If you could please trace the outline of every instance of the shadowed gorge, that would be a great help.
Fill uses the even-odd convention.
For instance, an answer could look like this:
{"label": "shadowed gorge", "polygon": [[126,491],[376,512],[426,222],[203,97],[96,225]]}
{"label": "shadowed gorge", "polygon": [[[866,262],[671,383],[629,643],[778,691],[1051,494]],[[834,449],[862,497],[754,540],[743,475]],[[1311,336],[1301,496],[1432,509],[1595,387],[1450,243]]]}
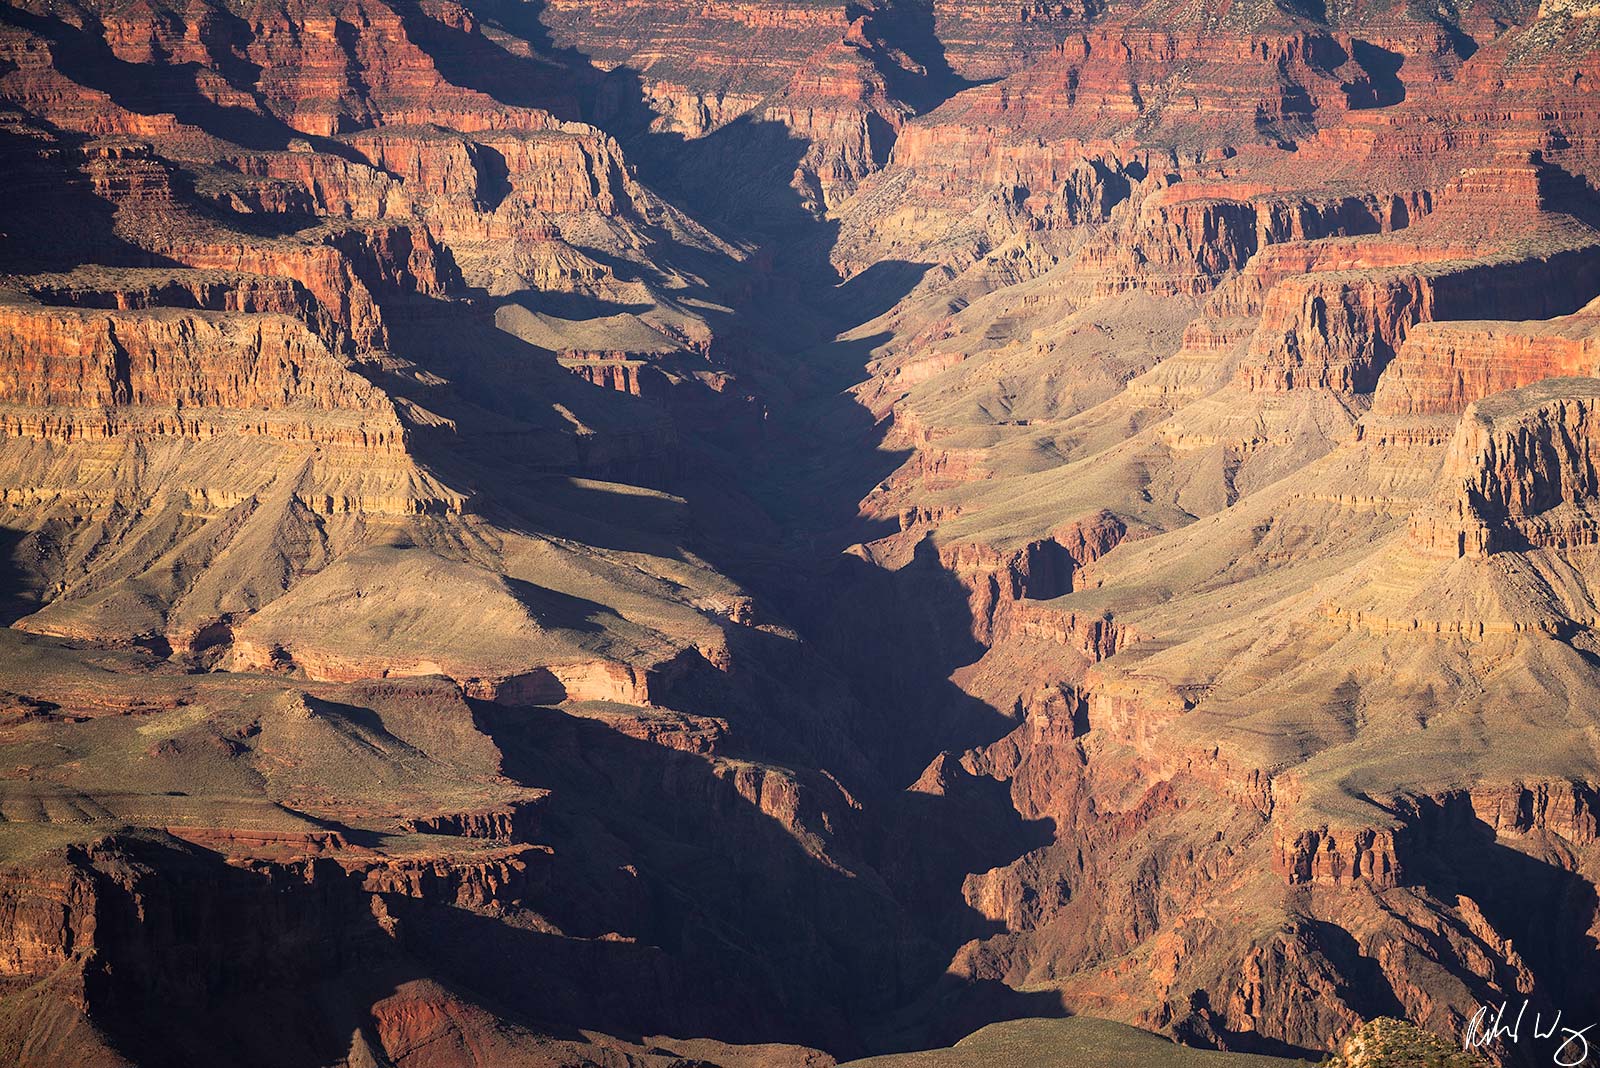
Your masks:
{"label": "shadowed gorge", "polygon": [[1600,10],[1582,0],[1486,0],[1464,5],[872,0],[283,0],[7,0],[0,15],[0,1061],[25,1066],[342,1068],[1037,1065],[1549,1064],[1561,1033],[1459,1049],[1480,1004],[1600,1021],[1600,43]]}

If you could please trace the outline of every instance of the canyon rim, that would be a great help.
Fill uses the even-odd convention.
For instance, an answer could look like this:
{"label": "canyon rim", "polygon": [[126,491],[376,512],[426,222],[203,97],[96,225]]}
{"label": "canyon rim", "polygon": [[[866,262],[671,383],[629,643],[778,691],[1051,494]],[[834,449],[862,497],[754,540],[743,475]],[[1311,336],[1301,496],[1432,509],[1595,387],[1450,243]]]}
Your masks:
{"label": "canyon rim", "polygon": [[1600,1012],[1600,4],[1567,0],[0,0],[0,1063],[36,1068],[556,1068],[828,1068],[836,1063],[1188,1068],[1575,1063],[1564,1034],[1510,1036],[1464,1051],[1494,1005],[1580,1028]]}

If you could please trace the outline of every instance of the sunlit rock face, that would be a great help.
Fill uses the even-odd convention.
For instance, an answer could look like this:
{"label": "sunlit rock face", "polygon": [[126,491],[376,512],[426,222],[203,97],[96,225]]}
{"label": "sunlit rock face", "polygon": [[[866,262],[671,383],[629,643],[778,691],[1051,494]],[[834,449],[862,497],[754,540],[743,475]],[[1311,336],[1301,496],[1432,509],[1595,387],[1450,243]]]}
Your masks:
{"label": "sunlit rock face", "polygon": [[1403,1017],[1453,1043],[1480,1004],[1526,999],[1580,1016],[1596,1005],[1600,669],[1600,17],[1583,1],[1422,7],[923,0],[144,2],[77,0],[0,11],[0,941],[0,1059],[23,1065],[825,1065],[877,1053],[1049,1063],[1067,1048],[1107,1063],[1189,1064],[1197,1045],[1221,1068],[1420,1039],[1376,1017]]}

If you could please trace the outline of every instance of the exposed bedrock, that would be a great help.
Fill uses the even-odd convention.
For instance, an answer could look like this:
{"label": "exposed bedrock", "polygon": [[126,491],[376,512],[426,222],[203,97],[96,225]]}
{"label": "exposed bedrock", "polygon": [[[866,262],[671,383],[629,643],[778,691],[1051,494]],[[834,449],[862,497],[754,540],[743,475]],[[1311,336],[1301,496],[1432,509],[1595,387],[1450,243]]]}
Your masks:
{"label": "exposed bedrock", "polygon": [[14,298],[0,309],[0,349],[12,370],[0,392],[9,434],[62,442],[94,440],[135,432],[201,439],[221,434],[256,433],[277,440],[356,447],[382,453],[401,450],[404,435],[391,401],[296,319],[272,313],[243,316],[178,310],[129,312],[52,308]]}
{"label": "exposed bedrock", "polygon": [[[13,996],[7,1042],[17,1064],[96,1063],[180,1064],[223,1042],[241,1064],[369,1062],[374,1055],[397,1065],[432,1063],[411,1042],[444,1042],[485,1063],[523,1063],[537,1047],[531,1024],[500,1018],[483,1007],[485,997],[456,982],[427,979],[428,971],[450,970],[447,953],[419,933],[431,923],[448,923],[463,945],[488,933],[492,911],[518,908],[549,883],[548,849],[521,846],[474,858],[375,861],[316,859],[227,863],[217,855],[170,840],[111,838],[67,851],[42,868],[58,880],[4,881],[8,942],[29,948],[14,958],[5,978]],[[573,969],[620,978],[623,969],[642,969],[659,1007],[650,1023],[669,1026],[678,1008],[669,1007],[673,967],[654,950],[624,941],[569,939],[537,926],[521,935],[528,949],[547,944],[540,967],[518,978],[553,993],[557,974]],[[261,1011],[222,1015],[219,1007],[248,1005],[296,1014],[299,1024],[289,1037]],[[565,1055],[588,1062],[581,1039]],[[431,1028],[407,1019],[418,1013],[435,1017]],[[590,1004],[601,1012],[609,1009],[603,996]]]}
{"label": "exposed bedrock", "polygon": [[1034,541],[1008,553],[984,545],[955,543],[938,547],[939,564],[968,591],[975,638],[992,643],[998,631],[1004,628],[1025,599],[1047,600],[1072,591],[1074,571],[1096,560],[1116,546],[1127,534],[1126,526],[1110,513],[1101,513],[1061,527],[1050,538]]}
{"label": "exposed bedrock", "polygon": [[[451,753],[456,775],[467,752],[450,734],[487,729],[498,791],[511,779],[549,782],[554,788],[528,800],[418,812],[398,818],[404,841],[345,829],[304,831],[205,825],[111,835],[42,852],[0,874],[0,932],[12,950],[1,966],[8,1026],[3,1046],[24,1064],[87,1063],[90,1047],[116,1051],[140,1064],[177,1064],[225,1044],[241,1064],[335,1063],[363,1041],[397,1064],[432,1063],[401,1043],[410,1030],[392,1020],[422,981],[441,991],[471,1053],[452,1063],[605,1063],[604,1051],[573,1049],[538,1059],[567,1019],[597,1033],[574,1043],[608,1045],[607,1034],[690,1035],[711,1043],[819,1035],[849,1051],[885,1006],[942,968],[942,961],[904,921],[878,875],[855,858],[863,835],[858,802],[827,775],[714,756],[717,723],[661,715],[664,734],[612,730],[607,716],[636,731],[638,710],[603,703],[579,715],[537,708],[483,709],[464,723],[445,723],[438,682],[348,687],[338,695],[382,708],[383,731],[365,708],[300,695],[312,713],[234,734],[234,758],[253,762],[259,748],[270,777],[316,775],[318,733],[356,727],[372,746],[396,746],[393,729],[432,754]],[[273,1038],[277,1012],[294,1012],[301,1023],[288,1046]],[[731,962],[721,952],[730,936],[763,951]],[[328,800],[366,822],[363,798]],[[416,719],[397,719],[392,700],[416,701]],[[410,746],[401,761],[413,770],[422,752]],[[224,1011],[248,1003],[268,1014]],[[244,807],[247,819],[275,811]]]}
{"label": "exposed bedrock", "polygon": [[1085,268],[1103,276],[1096,283],[1096,295],[1103,296],[1131,288],[1170,294],[1205,295],[1225,276],[1243,267],[1271,245],[1336,236],[1382,232],[1407,223],[1418,210],[1398,197],[1387,199],[1375,196],[1321,198],[1251,195],[1247,188],[1237,200],[1226,184],[1203,182],[1175,184],[1144,199],[1129,238],[1108,238],[1088,249],[1083,260]]}
{"label": "exposed bedrock", "polygon": [[276,313],[298,319],[333,352],[344,352],[354,347],[343,327],[303,284],[290,277],[222,271],[197,271],[157,268],[125,268],[113,271],[85,269],[62,273],[30,276],[25,288],[43,304],[107,310],[138,311],[156,308],[187,308],[211,312]]}
{"label": "exposed bedrock", "polygon": [[1553,379],[1469,404],[1446,454],[1438,499],[1413,519],[1412,533],[1424,545],[1454,556],[1480,557],[1505,550],[1578,549],[1600,541],[1596,514],[1600,485],[1596,478],[1596,450],[1600,443],[1600,415],[1597,411],[1597,382],[1594,378]]}
{"label": "exposed bedrock", "polygon": [[1416,325],[1379,383],[1374,399],[1374,412],[1385,417],[1457,415],[1469,404],[1499,392],[1531,385],[1545,378],[1574,376],[1591,377],[1600,369],[1600,305],[1593,302],[1574,314],[1543,322],[1494,322],[1475,319],[1461,322],[1434,322]]}
{"label": "exposed bedrock", "polygon": [[1426,265],[1319,273],[1279,281],[1264,298],[1261,321],[1240,373],[1240,383],[1253,390],[1273,391],[1312,388],[1348,393],[1371,392],[1413,325],[1428,320],[1471,318],[1536,319],[1571,313],[1590,301],[1600,280],[1600,246],[1557,249],[1525,259],[1504,257],[1498,262],[1440,260]]}
{"label": "exposed bedrock", "polygon": [[[1001,868],[967,878],[966,899],[1005,930],[963,947],[955,965],[972,975],[1057,985],[1077,1011],[1120,1015],[1123,998],[1139,1006],[1129,1019],[1241,1049],[1319,1048],[1362,1016],[1387,1010],[1447,1031],[1491,992],[1532,993],[1538,976],[1577,997],[1591,996],[1575,972],[1584,951],[1562,946],[1590,927],[1593,901],[1583,893],[1593,865],[1594,799],[1590,786],[1565,782],[1530,782],[1394,800],[1373,822],[1304,825],[1294,782],[1275,782],[1256,769],[1232,768],[1218,752],[1128,758],[1106,739],[1091,702],[1086,735],[1076,717],[1035,713],[1009,737],[961,758],[964,768],[1008,783],[1019,813],[1051,817],[1055,842]],[[1549,930],[1540,930],[1514,902],[1526,890],[1550,897]]]}
{"label": "exposed bedrock", "polygon": [[203,270],[228,270],[291,278],[302,285],[352,338],[358,347],[382,347],[389,341],[378,300],[409,293],[436,295],[444,293],[459,277],[453,262],[426,233],[413,226],[386,226],[330,231],[322,240],[307,244],[261,245],[201,241],[171,245],[163,249],[167,256],[185,266]]}
{"label": "exposed bedrock", "polygon": [[[550,4],[541,15],[552,36],[607,72],[624,63],[628,77],[614,75],[600,91],[597,118],[640,124],[658,139],[687,139],[678,155],[715,160],[724,173],[700,173],[668,155],[652,158],[653,166],[712,214],[736,213],[748,223],[786,210],[790,198],[804,211],[818,215],[844,202],[867,176],[884,167],[905,120],[957,86],[931,34],[930,12],[914,0],[887,0],[866,5],[826,4],[804,6],[753,0],[706,9],[679,3],[658,4],[645,19],[626,4]],[[652,157],[647,141],[641,139],[640,154]]]}
{"label": "exposed bedrock", "polygon": [[0,1062],[321,1065],[793,1065],[941,1043],[1007,1015],[1102,1014],[1203,1046],[1316,1056],[1369,1016],[1403,1015],[1450,1036],[1477,1002],[1526,994],[1596,1004],[1595,545],[1600,544],[1595,319],[1600,118],[1594,13],[1567,0],[1421,9],[924,0],[652,0],[24,3],[0,12],[0,283],[0,611]]}
{"label": "exposed bedrock", "polygon": [[[402,9],[380,2],[360,2],[336,13],[302,2],[254,13],[250,21],[196,1],[175,5],[168,18],[152,10],[92,4],[61,17],[46,9],[19,8],[2,40],[26,60],[10,74],[8,94],[67,128],[95,134],[213,133],[262,147],[284,147],[291,135],[330,136],[376,123],[399,125],[439,121],[464,131],[548,124],[550,116],[500,104],[490,95],[445,79],[438,61],[421,43],[434,46],[442,26],[421,8]],[[247,90],[229,79],[242,60],[260,72]],[[188,84],[165,73],[191,63],[201,76]],[[565,95],[552,71],[543,86],[555,104]]]}

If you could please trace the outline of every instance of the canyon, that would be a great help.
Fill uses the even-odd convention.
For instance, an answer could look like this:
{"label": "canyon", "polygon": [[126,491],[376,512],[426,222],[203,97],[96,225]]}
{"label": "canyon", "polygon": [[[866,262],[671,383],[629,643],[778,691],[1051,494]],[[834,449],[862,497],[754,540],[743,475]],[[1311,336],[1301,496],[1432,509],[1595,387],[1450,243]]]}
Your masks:
{"label": "canyon", "polygon": [[[1398,1019],[1455,1044],[1480,1005],[1511,1001],[1600,1018],[1600,7],[1574,0],[1407,5],[1141,0],[534,0],[9,0],[0,10],[0,943],[0,1059],[22,1066],[774,1066],[1111,1063],[1238,1068],[1362,1056]],[[1482,1051],[1499,1065],[1548,1063],[1548,1039]]]}

